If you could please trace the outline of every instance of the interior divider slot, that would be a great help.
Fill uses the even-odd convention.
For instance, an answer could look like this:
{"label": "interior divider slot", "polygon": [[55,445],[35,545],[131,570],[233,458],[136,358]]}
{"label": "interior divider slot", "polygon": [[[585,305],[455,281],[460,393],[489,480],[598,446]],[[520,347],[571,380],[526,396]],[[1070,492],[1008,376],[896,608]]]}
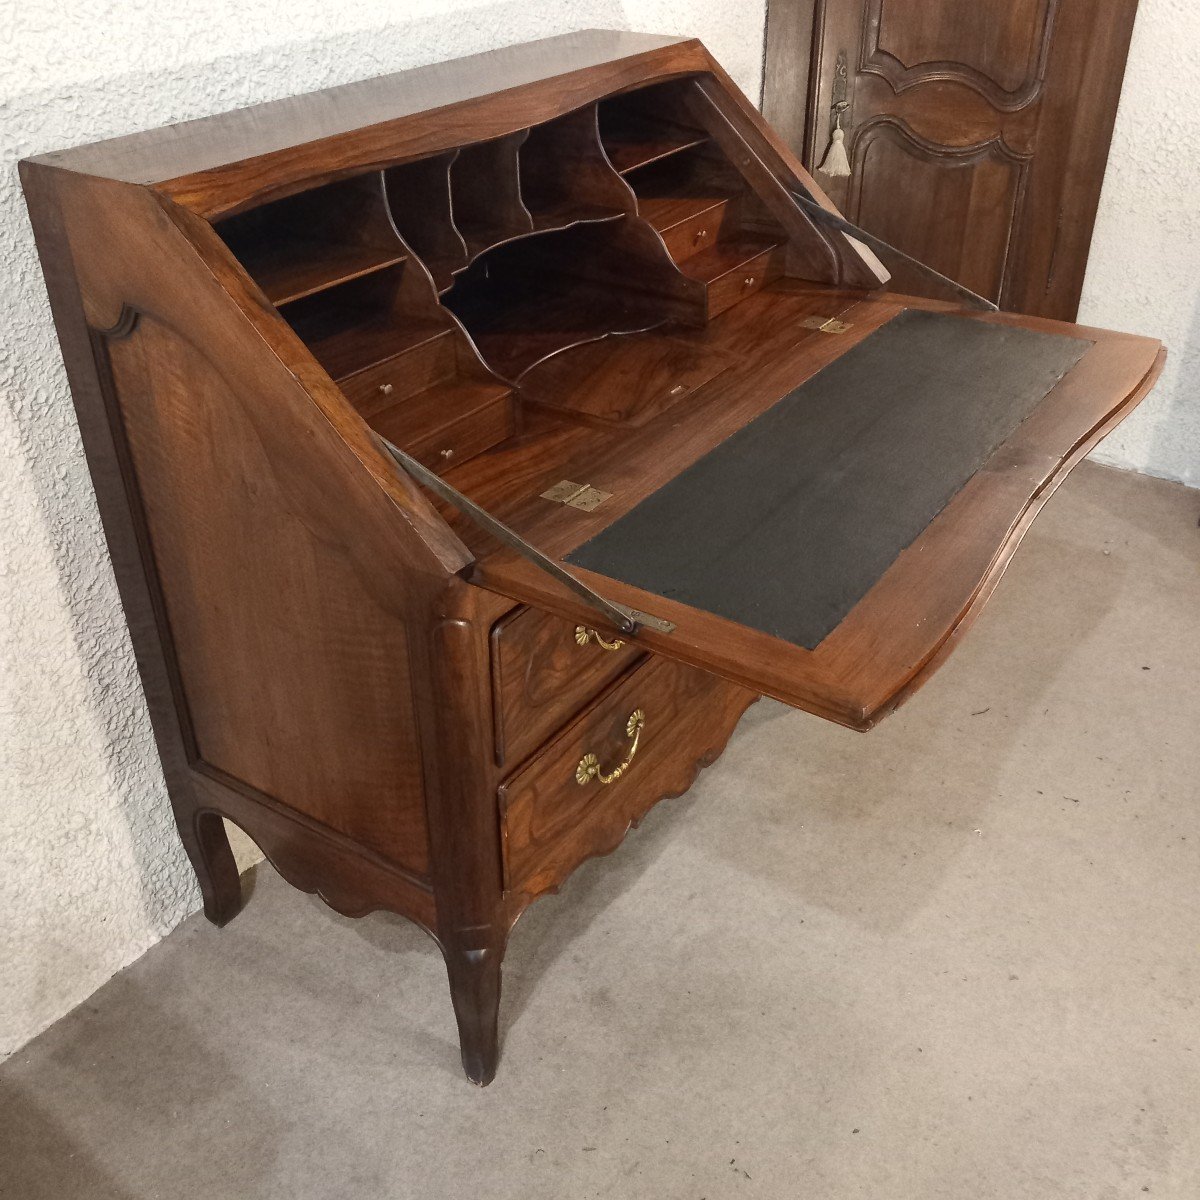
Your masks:
{"label": "interior divider slot", "polygon": [[622,174],[704,143],[708,135],[692,121],[688,114],[679,83],[669,82],[606,99],[599,104],[599,130],[603,146],[613,167]]}
{"label": "interior divider slot", "polygon": [[378,273],[302,299],[284,309],[283,316],[335,382],[409,350],[439,330],[450,328],[446,317],[434,307],[424,312],[409,302],[411,265],[404,263]]}
{"label": "interior divider slot", "polygon": [[452,207],[450,173],[457,150],[390,168],[385,173],[386,194],[393,221],[402,238],[421,259],[430,272],[438,292],[452,286],[454,273],[464,269],[470,259],[467,244],[455,224]]}
{"label": "interior divider slot", "polygon": [[533,220],[535,230],[542,231],[566,227],[576,222],[608,220],[636,211],[636,200],[630,188],[614,171],[600,144],[596,105],[590,105],[564,116],[532,128],[519,150],[519,177],[522,199]]}
{"label": "interior divider slot", "polygon": [[471,336],[485,362],[502,377],[514,382],[535,364],[567,348],[615,334],[650,329],[671,321],[697,325],[705,319],[704,286],[680,273],[664,252],[660,238],[642,221],[627,218],[614,223],[576,225],[564,231],[515,242],[492,251],[463,273],[443,301]]}
{"label": "interior divider slot", "polygon": [[709,213],[715,218],[739,198],[742,189],[736,176],[723,164],[708,155],[692,150],[685,154],[655,162],[632,173],[628,180],[636,195],[639,214],[659,232],[665,234],[680,224]]}
{"label": "interior divider slot", "polygon": [[504,137],[463,147],[450,165],[451,205],[454,222],[463,238],[471,259],[493,247],[534,230],[534,220],[521,199],[518,157],[520,147],[528,135],[528,129]]}
{"label": "interior divider slot", "polygon": [[219,221],[214,228],[273,305],[288,305],[322,290],[395,265],[404,259],[405,251],[390,222],[380,173],[372,173],[316,188]]}

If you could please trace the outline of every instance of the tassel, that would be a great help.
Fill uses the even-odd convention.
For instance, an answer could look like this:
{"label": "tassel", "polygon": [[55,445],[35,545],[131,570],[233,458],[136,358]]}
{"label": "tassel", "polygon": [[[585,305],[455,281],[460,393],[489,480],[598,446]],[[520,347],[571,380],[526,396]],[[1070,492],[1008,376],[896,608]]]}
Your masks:
{"label": "tassel", "polygon": [[841,116],[839,112],[827,152],[818,170],[832,178],[840,178],[849,177],[852,173],[844,142],[845,135],[840,126]]}

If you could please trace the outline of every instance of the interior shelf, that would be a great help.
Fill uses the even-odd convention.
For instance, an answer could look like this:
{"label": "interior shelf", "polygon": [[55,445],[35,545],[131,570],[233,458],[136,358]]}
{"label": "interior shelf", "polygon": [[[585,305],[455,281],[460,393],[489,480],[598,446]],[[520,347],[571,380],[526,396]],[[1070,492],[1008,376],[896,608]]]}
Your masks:
{"label": "interior shelf", "polygon": [[701,131],[667,120],[655,119],[636,112],[625,118],[602,126],[603,145],[615,170],[622,175],[685,150],[702,145],[707,141],[707,135]]}
{"label": "interior shelf", "polygon": [[321,291],[401,263],[406,253],[388,218],[381,177],[377,172],[317,188],[217,222],[216,230],[274,306],[287,305]]}
{"label": "interior shelf", "polygon": [[722,208],[738,196],[740,190],[736,180],[717,162],[692,150],[687,154],[655,162],[634,172],[629,181],[636,195],[639,214],[661,233],[703,214],[718,216]]}
{"label": "interior shelf", "polygon": [[398,244],[390,248],[316,241],[310,238],[296,237],[262,245],[256,253],[241,260],[270,301],[278,307],[304,298],[338,283],[352,280],[401,262],[405,257]]}
{"label": "interior shelf", "polygon": [[433,315],[396,312],[396,300],[400,273],[406,269],[401,265],[380,273],[307,298],[288,306],[283,315],[320,364],[336,380],[368,368],[409,350],[445,331],[447,323]]}
{"label": "interior shelf", "polygon": [[688,122],[675,85],[669,84],[612,98],[601,103],[599,113],[599,130],[602,143],[612,165],[621,175],[685,150],[702,145],[708,140],[706,133]]}

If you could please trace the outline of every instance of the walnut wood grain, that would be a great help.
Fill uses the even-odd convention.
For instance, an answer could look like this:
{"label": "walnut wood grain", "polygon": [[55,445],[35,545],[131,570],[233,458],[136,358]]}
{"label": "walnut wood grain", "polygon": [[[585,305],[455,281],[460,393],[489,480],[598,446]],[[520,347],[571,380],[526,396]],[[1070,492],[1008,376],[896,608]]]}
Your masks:
{"label": "walnut wood grain", "polygon": [[[612,851],[659,799],[684,793],[700,768],[714,762],[755,693],[671,662],[652,660],[612,687],[539,756],[500,788],[506,887],[512,892],[532,896],[557,888],[584,859]],[[596,753],[602,764],[622,761],[629,749],[626,721],[636,709],[646,716],[639,747],[626,772],[608,787],[595,780],[581,786],[576,779],[576,766],[585,754]]]}
{"label": "walnut wood grain", "polygon": [[577,416],[584,416],[605,426],[639,427],[679,403],[736,361],[734,354],[702,346],[661,330],[611,339],[574,348],[551,358],[532,369],[521,379],[522,398]]}
{"label": "walnut wood grain", "polygon": [[618,638],[610,639],[597,634],[590,624],[573,624],[535,609],[524,608],[502,620],[491,633],[491,646],[497,764],[511,768],[544,743],[608,683],[629,668],[642,654],[636,645]]}

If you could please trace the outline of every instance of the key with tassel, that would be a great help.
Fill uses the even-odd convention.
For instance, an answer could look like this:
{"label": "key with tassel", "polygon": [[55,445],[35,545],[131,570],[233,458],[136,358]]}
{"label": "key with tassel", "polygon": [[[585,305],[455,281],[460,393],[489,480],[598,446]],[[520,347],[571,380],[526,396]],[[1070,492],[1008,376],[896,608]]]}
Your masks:
{"label": "key with tassel", "polygon": [[844,103],[835,106],[835,122],[827,152],[818,169],[824,174],[832,178],[845,178],[852,174],[851,167],[845,145],[845,134],[841,127],[842,113],[849,106]]}
{"label": "key with tassel", "polygon": [[845,51],[838,54],[835,69],[832,90],[832,104],[833,126],[830,143],[817,170],[831,178],[847,178],[852,172],[845,144],[845,136],[842,126],[843,115],[848,109],[848,71]]}

